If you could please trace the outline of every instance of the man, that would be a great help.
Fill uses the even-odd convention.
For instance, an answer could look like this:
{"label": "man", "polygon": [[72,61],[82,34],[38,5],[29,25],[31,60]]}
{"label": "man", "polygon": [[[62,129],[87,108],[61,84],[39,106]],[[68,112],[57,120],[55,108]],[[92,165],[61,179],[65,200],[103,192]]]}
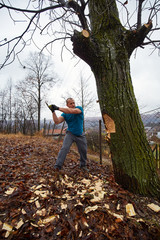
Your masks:
{"label": "man", "polygon": [[[49,107],[53,114],[53,121],[57,124],[61,123],[65,120],[68,126],[66,134],[63,143],[63,145],[60,151],[59,151],[57,159],[54,168],[58,170],[62,168],[64,162],[67,154],[68,153],[73,142],[75,142],[78,148],[78,149],[80,156],[80,167],[82,170],[89,171],[86,167],[87,151],[87,143],[86,139],[85,134],[83,131],[83,125],[84,117],[83,108],[80,106],[75,106],[75,102],[73,98],[68,98],[66,101],[67,108],[62,108],[55,105],[49,105]],[[61,116],[57,117],[55,110],[58,110],[62,112]]]}

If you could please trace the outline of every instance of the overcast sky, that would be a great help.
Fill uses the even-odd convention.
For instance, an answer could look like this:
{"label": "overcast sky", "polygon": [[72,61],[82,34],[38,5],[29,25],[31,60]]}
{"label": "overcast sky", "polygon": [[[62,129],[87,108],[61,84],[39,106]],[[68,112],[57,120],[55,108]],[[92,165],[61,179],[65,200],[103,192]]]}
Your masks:
{"label": "overcast sky", "polygon": [[[154,52],[150,57],[151,48],[142,49],[138,48],[136,55],[133,53],[130,61],[131,71],[132,80],[135,94],[140,110],[140,112],[144,112],[150,110],[160,107],[160,57],[158,56],[158,52]],[[78,58],[73,58],[70,54],[66,52],[63,56],[63,63],[61,60],[60,52],[61,45],[57,43],[55,47],[56,51],[54,56],[52,57],[55,66],[55,70],[62,80],[62,84],[58,86],[53,88],[48,96],[48,101],[55,104],[60,105],[63,103],[62,95],[67,92],[69,92],[71,88],[76,87],[80,79],[81,74],[86,79],[91,76],[89,80],[92,91],[96,96],[96,87],[94,77],[88,65]],[[25,70],[21,66],[17,61],[1,70],[0,71],[0,89],[6,88],[7,80],[12,79],[13,83],[24,78],[26,74]],[[7,29],[8,33],[12,31],[13,23],[11,24],[8,23],[5,10],[0,16],[0,25],[3,30]],[[21,55],[21,59],[25,59],[30,51],[36,51],[37,49],[32,46],[27,48]],[[96,102],[94,109],[90,112],[90,116],[100,115],[99,108]],[[50,118],[50,112],[48,112],[48,109],[43,109],[42,117]],[[1,57],[5,53],[0,49]],[[0,36],[0,41],[3,37],[1,31]]]}

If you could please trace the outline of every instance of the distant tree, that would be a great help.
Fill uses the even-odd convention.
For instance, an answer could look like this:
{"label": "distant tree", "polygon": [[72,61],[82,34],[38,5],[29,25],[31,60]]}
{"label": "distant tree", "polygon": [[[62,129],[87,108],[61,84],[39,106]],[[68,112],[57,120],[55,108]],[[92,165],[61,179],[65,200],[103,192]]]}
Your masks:
{"label": "distant tree", "polygon": [[[84,117],[85,117],[88,111],[93,107],[96,102],[96,98],[94,93],[92,92],[91,87],[89,84],[89,78],[87,79],[81,75],[76,87],[74,87],[68,92],[63,95],[65,96],[61,96],[66,100],[68,97],[72,97],[75,100],[76,104],[82,106],[82,107],[84,111]],[[84,130],[85,128],[85,120],[84,122]]]}
{"label": "distant tree", "polygon": [[42,101],[44,98],[46,94],[50,89],[58,80],[57,76],[56,75],[53,71],[53,63],[51,60],[51,58],[41,53],[35,52],[36,53],[31,53],[28,59],[25,63],[24,68],[27,70],[28,74],[26,78],[18,83],[16,86],[17,90],[21,92],[22,99],[24,99],[23,102],[28,105],[26,101],[29,101],[28,111],[30,111],[30,113],[33,117],[33,110],[35,113],[35,109],[36,107],[38,118],[37,116],[38,122],[38,132],[40,129],[41,109],[42,105]]}
{"label": "distant tree", "polygon": [[0,130],[3,131],[5,126],[6,121],[7,109],[6,111],[7,97],[7,90],[5,89],[3,90],[1,90],[0,93]]}
{"label": "distant tree", "polygon": [[70,91],[68,93],[68,91],[61,97],[65,100],[69,97],[73,97],[75,99],[76,103],[76,105],[78,104],[83,107],[84,111],[84,115],[86,115],[89,110],[93,107],[96,101],[96,97],[94,93],[92,92],[91,87],[89,83],[89,79],[90,77],[86,79],[83,75],[81,75],[79,80],[76,86],[72,87]]}
{"label": "distant tree", "polygon": [[8,102],[7,106],[8,110],[7,108],[8,116],[8,121],[9,119],[8,126],[8,130],[11,134],[12,128],[12,114],[13,100],[13,88],[12,79],[9,79],[8,84]]}
{"label": "distant tree", "polygon": [[[26,134],[28,131],[28,129],[33,129],[30,131],[35,132],[37,129],[35,121],[37,114],[37,106],[32,96],[26,92],[25,86],[26,86],[24,81],[20,81],[22,82],[19,82],[18,86],[16,86],[16,95],[14,113],[15,117],[14,115],[15,120],[19,122],[20,131],[24,133],[22,134]],[[30,126],[27,126],[26,122],[30,122]]]}
{"label": "distant tree", "polygon": [[76,99],[77,99],[77,102],[83,107],[84,111],[84,115],[86,115],[89,110],[93,107],[96,101],[96,98],[94,93],[92,92],[91,87],[89,84],[89,78],[87,79],[85,79],[81,74],[80,79],[78,85],[76,88],[72,88],[72,90]]}
{"label": "distant tree", "polygon": [[1,119],[1,129],[9,133],[13,132],[12,131],[12,127],[14,112],[14,85],[12,83],[12,79],[9,79],[7,82],[6,87],[2,90],[0,92],[0,101],[1,105],[0,109],[1,109],[0,113]]}

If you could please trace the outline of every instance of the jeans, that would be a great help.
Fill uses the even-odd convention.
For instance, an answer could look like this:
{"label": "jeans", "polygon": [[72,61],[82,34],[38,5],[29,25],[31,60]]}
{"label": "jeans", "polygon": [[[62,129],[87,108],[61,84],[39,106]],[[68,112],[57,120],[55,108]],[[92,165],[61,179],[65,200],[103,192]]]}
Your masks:
{"label": "jeans", "polygon": [[84,167],[86,166],[87,154],[87,143],[85,135],[85,133],[81,133],[83,134],[79,136],[77,136],[73,134],[69,131],[67,131],[66,134],[65,139],[64,137],[63,145],[61,149],[58,154],[57,161],[56,159],[55,167],[61,169],[65,160],[67,153],[68,153],[73,142],[75,142],[78,148],[78,151],[80,155],[80,167]]}

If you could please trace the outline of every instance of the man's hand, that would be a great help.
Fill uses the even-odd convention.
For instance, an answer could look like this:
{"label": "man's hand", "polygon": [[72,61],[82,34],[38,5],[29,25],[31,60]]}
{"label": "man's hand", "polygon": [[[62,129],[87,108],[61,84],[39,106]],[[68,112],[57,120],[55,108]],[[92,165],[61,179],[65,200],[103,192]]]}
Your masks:
{"label": "man's hand", "polygon": [[58,109],[60,108],[55,105],[48,105],[49,109],[53,112],[56,110],[60,110]]}

